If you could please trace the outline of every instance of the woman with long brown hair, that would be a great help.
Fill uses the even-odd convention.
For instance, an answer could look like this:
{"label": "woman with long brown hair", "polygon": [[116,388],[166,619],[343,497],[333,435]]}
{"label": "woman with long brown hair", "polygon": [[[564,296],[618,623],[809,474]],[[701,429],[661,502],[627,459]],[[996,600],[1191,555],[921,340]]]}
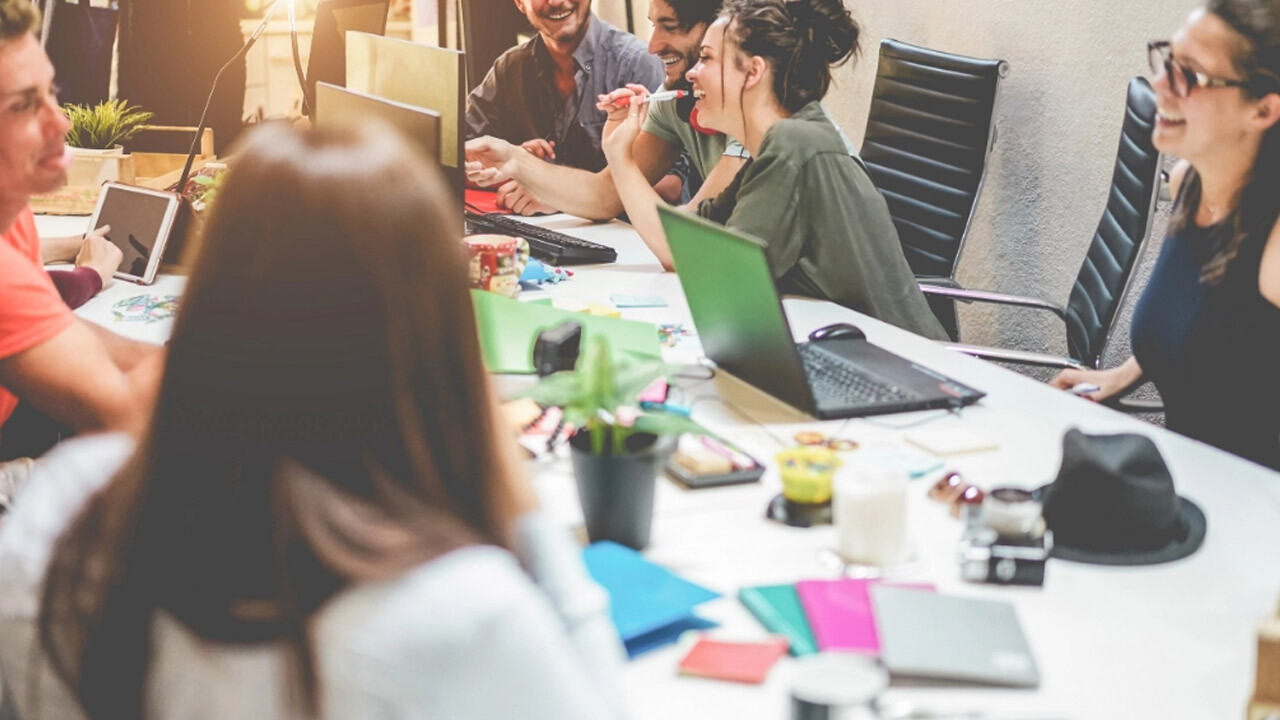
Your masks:
{"label": "woman with long brown hair", "polygon": [[1148,284],[1135,309],[1131,333],[1133,358],[1109,370],[1065,371],[1051,382],[1064,390],[1086,382],[1100,388],[1088,396],[1099,401],[1121,394],[1147,379],[1161,392],[1168,428],[1280,471],[1280,294],[1280,0],[1212,0],[1192,13],[1170,41],[1148,44],[1159,110],[1152,140],[1160,151],[1183,159],[1171,175],[1177,199],[1170,228]]}
{"label": "woman with long brown hair", "polygon": [[10,707],[20,718],[369,718],[518,717],[595,718],[617,714],[611,687],[620,652],[602,591],[590,581],[571,542],[537,515],[529,486],[520,476],[484,375],[460,249],[445,183],[390,130],[301,131],[269,124],[250,135],[216,201],[171,340],[166,371],[148,435],[135,450],[124,436],[100,436],[70,441],[43,459],[0,534],[0,666]]}

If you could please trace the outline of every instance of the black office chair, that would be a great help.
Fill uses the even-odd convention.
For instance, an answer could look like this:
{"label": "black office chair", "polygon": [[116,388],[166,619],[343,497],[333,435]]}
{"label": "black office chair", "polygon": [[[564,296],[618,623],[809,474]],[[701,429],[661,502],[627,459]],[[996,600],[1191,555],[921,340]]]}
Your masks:
{"label": "black office chair", "polygon": [[[885,197],[909,266],[920,279],[950,286],[982,185],[988,156],[996,138],[994,119],[1001,79],[1008,74],[1008,64],[1001,60],[978,59],[946,53],[887,39],[881,43],[875,84],[861,154],[873,182]],[[931,306],[953,340],[959,337],[953,301],[931,298]]]}
{"label": "black office chair", "polygon": [[[971,355],[1015,364],[1063,368],[1098,368],[1105,351],[1114,319],[1129,290],[1134,272],[1149,238],[1160,187],[1161,157],[1150,141],[1156,112],[1156,99],[1150,84],[1141,77],[1129,81],[1125,114],[1108,201],[1065,308],[1040,299],[958,288],[920,285],[926,294],[968,301],[987,302],[1048,310],[1064,320],[1069,357],[953,343],[950,347]],[[1139,411],[1157,411],[1160,406],[1132,401],[1123,409]]]}

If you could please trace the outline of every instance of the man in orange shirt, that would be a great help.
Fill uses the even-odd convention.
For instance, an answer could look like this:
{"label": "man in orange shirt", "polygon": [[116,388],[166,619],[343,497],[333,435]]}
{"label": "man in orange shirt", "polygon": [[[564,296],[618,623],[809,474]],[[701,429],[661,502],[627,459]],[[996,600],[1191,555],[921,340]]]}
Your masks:
{"label": "man in orange shirt", "polygon": [[159,348],[127,340],[72,315],[42,267],[39,242],[29,201],[32,195],[51,191],[65,184],[69,158],[64,139],[69,126],[57,103],[53,68],[34,33],[40,16],[27,0],[0,0],[0,454],[13,456],[5,447],[5,423],[20,399],[56,421],[79,432],[112,429],[137,430],[141,426],[152,403],[164,357]]}

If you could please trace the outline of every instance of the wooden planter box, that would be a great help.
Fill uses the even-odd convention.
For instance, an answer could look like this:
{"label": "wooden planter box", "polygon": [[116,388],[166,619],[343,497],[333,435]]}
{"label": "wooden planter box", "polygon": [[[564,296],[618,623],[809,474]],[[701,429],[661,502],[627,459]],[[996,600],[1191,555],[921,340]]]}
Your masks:
{"label": "wooden planter box", "polygon": [[134,158],[120,149],[109,151],[87,151],[73,150],[75,157],[72,165],[68,172],[68,182],[66,186],[46,195],[31,198],[31,204],[35,212],[58,215],[88,215],[94,212],[103,182],[114,180],[131,184],[135,182]]}
{"label": "wooden planter box", "polygon": [[[36,213],[59,215],[90,215],[96,207],[102,183],[111,180],[163,190],[174,184],[179,178],[195,127],[146,126],[129,143],[129,152],[119,149],[111,151],[89,151],[73,150],[77,156],[68,172],[68,185],[52,193],[32,198],[31,204]],[[193,173],[214,157],[213,129],[206,129],[202,135],[199,152],[193,165]]]}
{"label": "wooden planter box", "polygon": [[[176,126],[145,126],[128,144],[134,158],[137,185],[155,189],[166,189],[180,177],[196,128]],[[207,128],[202,133],[200,146],[193,165],[193,171],[215,157],[213,129]]]}

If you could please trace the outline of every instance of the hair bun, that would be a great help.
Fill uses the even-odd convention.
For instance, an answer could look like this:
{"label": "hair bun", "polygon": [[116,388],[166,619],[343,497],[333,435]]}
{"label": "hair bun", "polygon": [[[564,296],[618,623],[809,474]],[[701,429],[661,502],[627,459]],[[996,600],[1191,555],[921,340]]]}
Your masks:
{"label": "hair bun", "polygon": [[816,50],[828,65],[840,64],[857,51],[859,29],[841,0],[785,0],[784,6],[809,45]]}

